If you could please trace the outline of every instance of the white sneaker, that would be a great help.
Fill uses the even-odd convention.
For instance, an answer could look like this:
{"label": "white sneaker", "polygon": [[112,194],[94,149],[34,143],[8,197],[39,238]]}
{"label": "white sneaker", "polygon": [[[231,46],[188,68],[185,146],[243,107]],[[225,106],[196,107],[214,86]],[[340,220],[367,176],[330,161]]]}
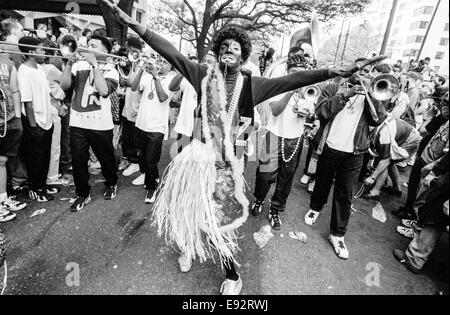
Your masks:
{"label": "white sneaker", "polygon": [[0,223],[5,223],[10,221],[16,218],[17,215],[14,213],[10,211],[5,210],[2,208],[0,208]]}
{"label": "white sneaker", "polygon": [[397,229],[396,229],[399,234],[407,238],[413,239],[417,234],[417,233],[414,228],[410,228],[401,226],[398,226]]}
{"label": "white sneaker", "polygon": [[16,197],[12,196],[10,197],[8,197],[4,202],[0,203],[0,206],[4,208],[4,210],[9,211],[20,211],[26,208],[27,204],[25,203],[20,202],[14,199]]}
{"label": "white sneaker", "polygon": [[178,260],[181,272],[185,273],[189,272],[192,266],[192,260],[188,258],[185,254],[182,254],[179,258],[179,260]]}
{"label": "white sneaker", "polygon": [[307,192],[311,194],[314,192],[315,186],[315,182],[316,184],[315,180],[311,180],[313,181],[310,181],[308,185]]}
{"label": "white sneaker", "polygon": [[60,177],[53,180],[47,180],[46,184],[49,186],[68,186],[70,184],[70,180],[66,177]]}
{"label": "white sneaker", "polygon": [[239,295],[242,288],[242,280],[240,276],[239,275],[239,279],[236,281],[232,281],[234,280],[227,279],[223,282],[221,286],[220,293],[223,295]]}
{"label": "white sneaker", "polygon": [[317,220],[321,213],[313,210],[309,210],[306,214],[304,220],[306,225],[307,224],[309,226],[313,226]]}
{"label": "white sneaker", "polygon": [[123,176],[128,177],[139,171],[139,165],[133,163],[129,165],[123,173]]}
{"label": "white sneaker", "polygon": [[301,177],[301,182],[303,185],[307,185],[309,182],[311,178],[309,178],[311,177],[307,175],[303,175],[302,179]]}
{"label": "white sneaker", "polygon": [[101,165],[99,161],[95,162],[91,162],[90,164],[90,168],[93,169],[101,169]]}
{"label": "white sneaker", "polygon": [[156,190],[148,190],[145,198],[145,204],[154,204],[156,200]]}
{"label": "white sneaker", "polygon": [[334,248],[336,255],[340,258],[345,260],[349,258],[349,253],[347,248],[345,244],[344,237],[337,237],[330,234],[329,239]]}
{"label": "white sneaker", "polygon": [[145,183],[145,174],[141,174],[140,176],[135,179],[132,183],[132,185],[137,186],[143,186]]}

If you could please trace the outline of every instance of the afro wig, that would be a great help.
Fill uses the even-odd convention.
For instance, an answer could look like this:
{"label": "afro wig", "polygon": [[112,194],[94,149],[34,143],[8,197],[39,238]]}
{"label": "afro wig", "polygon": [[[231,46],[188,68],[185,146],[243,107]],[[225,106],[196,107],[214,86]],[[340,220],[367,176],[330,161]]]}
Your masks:
{"label": "afro wig", "polygon": [[242,57],[243,61],[246,62],[250,56],[252,50],[252,46],[250,38],[244,30],[240,28],[236,27],[228,27],[219,31],[216,35],[213,41],[213,50],[216,56],[219,56],[220,46],[225,40],[231,39],[237,42],[241,45]]}

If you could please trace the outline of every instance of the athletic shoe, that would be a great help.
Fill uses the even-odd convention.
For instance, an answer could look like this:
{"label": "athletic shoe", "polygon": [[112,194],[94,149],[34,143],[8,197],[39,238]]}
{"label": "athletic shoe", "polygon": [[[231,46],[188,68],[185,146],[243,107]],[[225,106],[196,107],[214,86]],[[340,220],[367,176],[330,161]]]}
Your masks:
{"label": "athletic shoe", "polygon": [[398,226],[396,230],[399,234],[407,238],[413,239],[417,234],[417,233],[414,228],[410,228],[401,226]]}
{"label": "athletic shoe", "polygon": [[132,183],[132,185],[137,186],[143,186],[145,183],[145,174],[141,174],[140,176],[135,179]]}
{"label": "athletic shoe", "polygon": [[61,192],[61,189],[57,187],[49,186],[47,186],[46,189],[46,193],[50,195],[55,195]]}
{"label": "athletic shoe", "polygon": [[90,162],[89,168],[94,169],[101,169],[101,165],[99,161],[95,162]]}
{"label": "athletic shoe", "polygon": [[131,163],[125,170],[123,173],[123,176],[128,177],[139,171],[140,169],[139,165],[134,163]]}
{"label": "athletic shoe", "polygon": [[78,197],[71,206],[70,211],[72,212],[76,212],[81,211],[84,207],[85,205],[89,204],[92,200],[90,195],[87,197]]}
{"label": "athletic shoe", "polygon": [[306,214],[304,220],[305,224],[306,224],[309,226],[313,226],[318,218],[320,214],[321,213],[313,210],[309,210]]}
{"label": "athletic shoe", "polygon": [[16,218],[17,215],[14,213],[10,211],[0,208],[0,223],[5,223],[10,221]]}
{"label": "athletic shoe", "polygon": [[393,254],[396,260],[400,262],[404,267],[410,271],[415,274],[419,274],[420,272],[420,270],[414,267],[407,261],[405,252],[404,251],[399,249],[395,249],[393,252]]}
{"label": "athletic shoe", "polygon": [[129,167],[130,163],[129,164],[128,160],[124,159],[122,159],[118,166],[118,170],[121,171],[123,171]]}
{"label": "athletic shoe", "polygon": [[262,213],[264,202],[265,201],[260,201],[256,200],[251,208],[251,211],[252,215],[257,217],[258,216]]}
{"label": "athletic shoe", "polygon": [[235,281],[228,279],[227,279],[223,282],[221,286],[220,293],[223,295],[231,295],[229,296],[235,295],[239,295],[242,288],[242,280],[240,276],[239,275],[239,279]]}
{"label": "athletic shoe", "polygon": [[305,174],[305,175],[302,176],[301,181],[300,179],[301,184],[306,185],[308,184],[311,178],[311,177]]}
{"label": "athletic shoe", "polygon": [[29,195],[30,199],[35,200],[42,203],[51,201],[55,198],[49,194],[45,191],[41,190],[38,190],[34,191],[30,189],[29,191]]}
{"label": "athletic shoe", "polygon": [[402,225],[408,228],[414,228],[412,227],[416,226],[417,222],[416,220],[410,220],[402,219]]}
{"label": "athletic shoe", "polygon": [[0,203],[0,207],[3,207],[5,210],[10,211],[20,211],[26,208],[27,204],[22,202],[20,202],[14,199],[16,197],[12,196],[10,197],[8,197],[4,202]]}
{"label": "athletic shoe", "polygon": [[156,199],[156,190],[148,190],[145,198],[145,204],[151,204],[155,203]]}
{"label": "athletic shoe", "polygon": [[71,181],[70,182],[70,178],[65,175],[66,176],[61,176],[54,180],[47,180],[46,184],[49,186],[69,186]]}
{"label": "athletic shoe", "polygon": [[27,196],[29,192],[29,188],[27,184],[25,182],[24,184],[13,186],[11,188],[10,194],[13,195],[21,195]]}
{"label": "athletic shoe", "polygon": [[270,220],[271,226],[274,230],[281,230],[282,226],[282,224],[279,213],[277,212],[271,213],[273,212],[269,213],[268,219]]}
{"label": "athletic shoe", "polygon": [[311,194],[314,192],[315,184],[316,183],[315,180],[311,180],[308,185],[307,191],[310,195]]}
{"label": "athletic shoe", "polygon": [[117,194],[117,185],[113,186],[110,186],[106,187],[104,195],[104,199],[107,200],[111,200],[115,198]]}
{"label": "athletic shoe", "polygon": [[337,237],[330,234],[329,239],[334,248],[336,255],[340,258],[345,260],[349,258],[349,253],[347,248],[345,244],[344,237]]}
{"label": "athletic shoe", "polygon": [[182,254],[179,258],[179,260],[178,260],[181,272],[185,273],[189,272],[192,266],[192,260],[188,258],[185,254]]}

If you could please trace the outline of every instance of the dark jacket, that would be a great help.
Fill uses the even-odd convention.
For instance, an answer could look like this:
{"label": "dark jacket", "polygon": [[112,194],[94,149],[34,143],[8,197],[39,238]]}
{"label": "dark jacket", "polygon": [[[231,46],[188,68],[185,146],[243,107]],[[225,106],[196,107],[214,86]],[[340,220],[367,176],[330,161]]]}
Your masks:
{"label": "dark jacket", "polygon": [[[322,92],[321,96],[318,101],[318,104],[316,108],[316,113],[319,118],[321,127],[318,133],[320,140],[317,144],[318,154],[322,153],[325,144],[332,124],[337,114],[344,109],[349,100],[343,93],[338,93],[339,85],[335,83],[331,83]],[[375,107],[379,119],[375,121],[370,113],[369,104],[366,99],[365,103],[365,107],[356,131],[354,139],[354,154],[363,154],[368,152],[370,142],[369,139],[370,134],[369,130],[369,126],[376,127],[382,124],[387,117],[387,114],[382,102],[376,100],[372,98],[372,101]]]}

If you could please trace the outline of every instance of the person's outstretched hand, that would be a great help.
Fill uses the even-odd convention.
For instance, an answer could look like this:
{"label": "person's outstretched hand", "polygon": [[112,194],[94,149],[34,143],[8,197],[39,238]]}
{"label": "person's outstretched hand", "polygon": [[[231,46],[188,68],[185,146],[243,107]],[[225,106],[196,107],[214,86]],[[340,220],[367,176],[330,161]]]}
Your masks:
{"label": "person's outstretched hand", "polygon": [[115,3],[110,0],[101,0],[101,2],[105,5],[110,8],[115,17],[118,22],[122,24],[127,26],[130,25],[137,25],[138,23],[137,21],[133,19],[118,7]]}
{"label": "person's outstretched hand", "polygon": [[364,61],[345,66],[337,67],[329,70],[332,75],[334,76],[338,76],[346,78],[351,76],[355,73],[364,68],[368,66],[379,62],[387,58],[387,56],[378,56],[376,57],[370,58]]}

